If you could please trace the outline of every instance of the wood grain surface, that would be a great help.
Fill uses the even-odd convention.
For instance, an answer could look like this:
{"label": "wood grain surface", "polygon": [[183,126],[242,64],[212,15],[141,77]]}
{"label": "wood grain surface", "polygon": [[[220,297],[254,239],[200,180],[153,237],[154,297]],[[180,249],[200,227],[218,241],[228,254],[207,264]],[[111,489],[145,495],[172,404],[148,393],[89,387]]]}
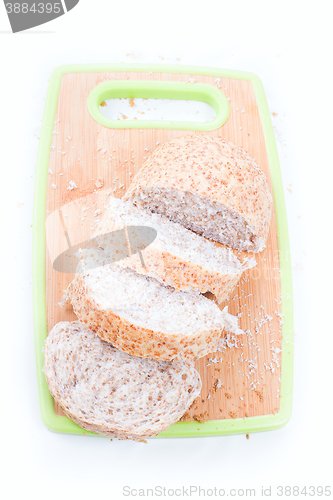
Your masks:
{"label": "wood grain surface", "polygon": [[[64,291],[73,278],[72,274],[56,272],[53,268],[53,262],[56,256],[67,248],[68,239],[64,235],[64,226],[72,245],[87,240],[93,233],[103,212],[108,196],[122,197],[132,178],[146,158],[153,152],[157,145],[178,137],[190,134],[206,134],[224,138],[245,149],[257,162],[270,179],[268,161],[260,118],[251,81],[186,74],[161,73],[110,72],[106,73],[81,73],[64,75],[61,86],[50,154],[47,196],[46,231],[47,236],[46,265],[47,317],[49,331],[57,322],[77,319],[69,305],[60,306]],[[184,420],[193,419],[200,421],[249,417],[278,413],[280,401],[281,318],[280,278],[278,244],[275,217],[273,213],[266,249],[259,254],[255,254],[258,265],[244,274],[228,302],[229,312],[240,316],[239,323],[245,334],[237,337],[224,332],[220,351],[207,356],[196,363],[203,382],[201,396],[184,416]],[[230,117],[224,126],[212,132],[196,132],[179,130],[147,129],[110,129],[102,127],[91,118],[87,109],[87,98],[91,90],[100,82],[119,79],[205,83],[220,89],[230,100]],[[56,412],[61,415],[61,410],[56,404]]]}

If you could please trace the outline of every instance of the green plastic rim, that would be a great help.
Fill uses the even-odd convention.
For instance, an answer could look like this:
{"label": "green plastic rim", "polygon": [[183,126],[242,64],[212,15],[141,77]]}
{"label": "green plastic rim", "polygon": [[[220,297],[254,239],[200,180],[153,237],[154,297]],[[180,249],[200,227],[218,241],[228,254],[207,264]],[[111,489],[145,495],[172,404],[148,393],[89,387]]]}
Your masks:
{"label": "green plastic rim", "polygon": [[[211,85],[203,84],[194,84],[163,82],[135,81],[124,81],[119,80],[104,82],[98,85],[90,92],[87,103],[89,113],[95,121],[105,127],[121,129],[126,128],[172,129],[202,131],[211,131],[221,127],[227,120],[229,116],[230,110],[229,102],[222,92]],[[122,121],[109,119],[102,114],[99,107],[102,102],[108,99],[114,99],[116,98],[140,98],[163,99],[198,101],[204,102],[212,106],[216,113],[216,118],[209,122],[198,123],[183,121],[151,120],[130,120]]]}
{"label": "green plastic rim", "polygon": [[[200,437],[257,432],[278,429],[287,423],[291,415],[292,405],[293,373],[293,312],[291,268],[287,219],[282,181],[275,139],[269,110],[261,81],[255,74],[247,72],[200,67],[161,65],[129,64],[91,64],[86,65],[65,65],[57,67],[51,75],[45,106],[36,167],[33,234],[33,286],[35,351],[39,394],[42,418],[48,428],[57,432],[81,435],[99,436],[84,430],[68,418],[56,415],[54,405],[42,368],[44,363],[43,348],[47,332],[45,269],[45,224],[47,181],[50,149],[60,87],[63,75],[68,73],[115,72],[140,72],[173,73],[196,75],[204,75],[250,81],[253,85],[264,134],[270,170],[275,208],[279,248],[281,287],[281,304],[283,317],[282,334],[280,411],[276,414],[245,418],[209,421],[204,423],[192,422],[177,422],[156,437]],[[141,120],[139,128],[143,128]]]}

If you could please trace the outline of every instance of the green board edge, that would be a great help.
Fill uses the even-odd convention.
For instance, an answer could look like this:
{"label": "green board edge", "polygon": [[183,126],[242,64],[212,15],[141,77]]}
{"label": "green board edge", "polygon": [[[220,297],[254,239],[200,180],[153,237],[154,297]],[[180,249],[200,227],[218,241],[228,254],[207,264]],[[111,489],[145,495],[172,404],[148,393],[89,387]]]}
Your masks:
{"label": "green board edge", "polygon": [[293,373],[293,316],[292,281],[288,227],[282,180],[274,134],[269,110],[262,83],[258,76],[249,72],[212,68],[170,65],[122,64],[85,64],[83,65],[63,65],[56,68],[51,76],[45,106],[36,166],[33,231],[33,297],[35,348],[38,387],[42,419],[48,428],[56,432],[72,434],[98,436],[81,428],[67,417],[58,416],[55,412],[54,404],[42,369],[44,362],[43,348],[47,333],[45,266],[45,224],[47,180],[50,149],[59,93],[62,77],[67,73],[112,72],[150,72],[195,74],[252,81],[263,129],[271,175],[279,246],[282,312],[283,316],[282,335],[280,408],[278,414],[226,420],[214,420],[203,423],[193,422],[177,422],[156,437],[200,437],[259,432],[281,428],[290,420],[292,408]]}

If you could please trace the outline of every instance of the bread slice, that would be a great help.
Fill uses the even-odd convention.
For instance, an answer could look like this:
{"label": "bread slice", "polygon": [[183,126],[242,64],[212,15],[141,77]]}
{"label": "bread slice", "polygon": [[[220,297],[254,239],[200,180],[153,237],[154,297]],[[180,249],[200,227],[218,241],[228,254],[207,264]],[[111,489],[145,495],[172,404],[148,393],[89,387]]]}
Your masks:
{"label": "bread slice", "polygon": [[215,302],[199,294],[188,292],[181,292],[162,285],[156,280],[137,273],[131,269],[121,267],[116,264],[109,264],[77,275],[68,288],[68,294],[78,319],[85,323],[93,332],[119,349],[136,356],[168,360],[178,357],[190,359],[197,359],[215,350],[224,327],[230,324],[230,316],[225,308],[222,312]]}
{"label": "bread slice", "polygon": [[171,362],[140,358],[129,355],[116,349],[92,333],[86,326],[79,322],[60,322],[53,328],[46,340],[44,350],[45,363],[43,368],[51,394],[63,409],[67,416],[84,429],[107,436],[122,439],[144,440],[165,430],[180,418],[202,390],[200,377],[193,364],[185,361]]}
{"label": "bread slice", "polygon": [[260,169],[255,161],[242,149],[224,140],[208,136],[201,135],[183,137],[166,143],[157,149],[147,160],[134,178],[124,198],[143,208],[166,216],[170,219],[212,240],[242,251],[258,252],[264,249],[270,223],[272,206],[272,197],[266,176]]}
{"label": "bread slice", "polygon": [[[231,249],[217,245],[173,222],[161,215],[149,213],[135,206],[129,201],[125,202],[121,199],[111,198],[98,229],[99,236],[96,237],[97,242],[105,251],[105,264],[113,258],[115,251],[114,236],[116,231],[129,225],[128,230],[131,257],[118,261],[119,266],[132,268],[138,273],[155,278],[162,283],[173,287],[177,290],[185,291],[210,292],[214,294],[218,302],[226,300],[236,285],[244,271],[257,265],[255,259],[244,259],[243,263],[234,255]],[[147,239],[145,243],[145,228],[151,228],[155,230],[156,237],[152,243]]]}

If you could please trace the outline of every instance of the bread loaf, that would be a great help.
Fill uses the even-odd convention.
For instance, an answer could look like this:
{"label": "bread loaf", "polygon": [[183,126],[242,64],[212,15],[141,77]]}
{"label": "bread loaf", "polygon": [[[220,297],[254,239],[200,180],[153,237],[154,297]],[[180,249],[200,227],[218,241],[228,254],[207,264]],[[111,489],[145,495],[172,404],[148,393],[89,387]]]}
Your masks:
{"label": "bread loaf", "polygon": [[60,322],[53,328],[46,340],[44,350],[45,363],[43,368],[51,394],[63,409],[66,415],[84,429],[106,436],[122,439],[144,440],[165,430],[180,418],[200,393],[201,385],[200,377],[192,363],[184,361],[170,362],[134,357],[116,349],[92,333],[86,326],[79,322]]}
{"label": "bread loaf", "polygon": [[153,153],[143,165],[135,177],[124,197],[144,209],[167,216],[171,220],[179,223],[205,237],[242,251],[258,252],[264,249],[270,223],[272,206],[272,197],[265,174],[260,169],[256,162],[242,149],[225,140],[202,135],[179,138],[164,144]]}

